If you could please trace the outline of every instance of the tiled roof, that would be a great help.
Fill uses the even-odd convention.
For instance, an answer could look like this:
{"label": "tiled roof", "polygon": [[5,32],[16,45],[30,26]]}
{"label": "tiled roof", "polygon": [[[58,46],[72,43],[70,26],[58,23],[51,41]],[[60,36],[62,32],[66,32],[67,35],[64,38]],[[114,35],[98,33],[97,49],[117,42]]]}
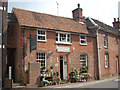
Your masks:
{"label": "tiled roof", "polygon": [[71,32],[84,33],[88,34],[88,29],[87,31],[86,26],[85,24],[81,24],[70,18],[68,18],[57,16],[47,14],[35,12],[21,9],[15,8],[13,8],[13,12],[15,15],[19,23],[19,25],[24,26],[34,27],[43,28],[57,30],[67,31]]}
{"label": "tiled roof", "polygon": [[[119,30],[115,28],[104,23],[98,20],[92,18],[92,19],[96,24],[102,28],[104,28],[102,30],[106,32],[108,32],[114,34],[119,34]],[[88,18],[87,18],[85,22],[87,27],[95,26],[90,22],[90,20]]]}

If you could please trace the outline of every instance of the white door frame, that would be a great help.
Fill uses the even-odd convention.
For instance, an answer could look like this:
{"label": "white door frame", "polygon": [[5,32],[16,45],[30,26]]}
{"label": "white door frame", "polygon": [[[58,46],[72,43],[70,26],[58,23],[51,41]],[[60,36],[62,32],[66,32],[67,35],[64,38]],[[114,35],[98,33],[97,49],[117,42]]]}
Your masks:
{"label": "white door frame", "polygon": [[61,55],[59,56],[63,56],[63,80],[67,80],[67,56],[65,55]]}

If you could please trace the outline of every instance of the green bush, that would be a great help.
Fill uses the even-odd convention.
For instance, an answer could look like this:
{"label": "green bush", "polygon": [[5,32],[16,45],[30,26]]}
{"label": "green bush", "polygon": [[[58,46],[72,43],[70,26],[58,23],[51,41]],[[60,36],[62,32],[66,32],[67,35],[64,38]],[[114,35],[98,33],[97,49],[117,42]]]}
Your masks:
{"label": "green bush", "polygon": [[53,67],[55,66],[50,66],[51,69],[55,68]]}
{"label": "green bush", "polygon": [[88,73],[88,67],[86,66],[82,66],[81,69],[81,73]]}
{"label": "green bush", "polygon": [[43,66],[42,65],[41,69],[45,69],[47,67]]}

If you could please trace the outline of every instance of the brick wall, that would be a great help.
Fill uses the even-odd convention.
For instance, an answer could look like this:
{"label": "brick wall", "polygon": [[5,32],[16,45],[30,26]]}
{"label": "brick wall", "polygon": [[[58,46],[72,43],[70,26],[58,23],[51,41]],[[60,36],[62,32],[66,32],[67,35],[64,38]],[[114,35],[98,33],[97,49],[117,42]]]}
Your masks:
{"label": "brick wall", "polygon": [[[114,37],[117,35],[113,35],[102,31],[99,31],[99,36],[98,34],[99,42],[100,50],[99,48],[100,53],[99,53],[101,68],[101,79],[103,79],[111,75],[116,75],[117,71],[116,73],[116,56],[118,56],[118,44],[115,44],[114,39]],[[105,67],[105,53],[108,53],[109,55],[109,67],[107,70]],[[108,48],[104,48],[104,41],[103,34],[106,34],[108,37]]]}
{"label": "brick wall", "polygon": [[40,67],[39,69],[40,65],[39,63],[29,63],[28,67],[29,65],[29,70],[28,68],[29,72],[29,84],[32,86],[37,85],[37,79],[39,78],[40,74]]}
{"label": "brick wall", "polygon": [[[28,38],[30,34],[33,36],[35,36],[37,34],[37,30],[30,29],[26,29],[25,32],[25,46],[26,44],[25,51],[25,69],[27,72],[28,68],[28,62],[34,62],[32,63],[36,62],[36,53],[39,52],[45,52],[47,55],[47,60],[46,62],[48,71],[50,71],[50,66],[53,65],[54,67],[53,71],[56,72],[56,71],[60,72],[60,55],[67,55],[67,60],[68,64],[67,68],[68,70],[68,74],[69,74],[73,67],[74,67],[79,70],[80,68],[80,54],[87,54],[88,58],[88,63],[89,73],[91,74],[92,78],[94,78],[95,72],[94,68],[97,68],[94,65],[95,62],[97,62],[96,51],[96,38],[94,37],[87,37],[87,46],[81,46],[79,40],[80,42],[79,37],[79,35],[72,34],[71,37],[72,45],[64,45],[56,44],[56,33],[51,31],[47,31],[47,42],[39,42],[38,40],[37,45],[37,50],[31,52],[33,53],[30,53],[30,45],[29,47],[30,42]],[[70,47],[70,53],[61,53],[56,51],[56,47],[59,46],[66,47]]]}
{"label": "brick wall", "polygon": [[[22,58],[23,52],[22,54],[23,50],[22,37],[22,31],[19,26],[18,23],[9,23],[8,28],[9,28],[8,31],[8,35],[7,33],[8,37],[7,39],[8,48],[7,46],[8,49],[8,67],[10,64],[13,68],[13,74],[15,77],[13,81],[18,81],[16,82],[20,81],[20,78],[22,73],[23,63],[22,65],[23,59]],[[11,60],[11,55],[13,55],[13,57]],[[11,51],[9,51],[11,48],[12,50]],[[9,54],[9,52],[11,52],[11,54]],[[13,50],[14,49],[14,52]]]}
{"label": "brick wall", "polygon": [[[26,28],[25,31],[24,44],[25,42],[25,65],[24,70],[27,71],[28,71],[28,63],[36,63],[36,53],[39,52],[45,52],[47,56],[47,60],[46,63],[47,67],[46,67],[49,72],[50,70],[50,66],[53,65],[54,67],[53,71],[56,72],[56,71],[60,72],[60,55],[67,55],[67,59],[68,65],[67,63],[68,75],[74,66],[78,71],[80,68],[80,54],[87,54],[88,58],[88,66],[89,72],[94,80],[98,75],[98,67],[97,54],[96,41],[96,37],[93,37],[87,36],[87,46],[84,46],[80,45],[79,35],[71,34],[71,41],[72,45],[64,45],[56,44],[56,33],[53,31],[47,31],[47,42],[37,42],[37,50],[35,50],[30,53],[30,42],[29,37],[31,33],[32,37],[37,35],[37,31],[36,29],[32,29]],[[114,35],[110,34],[107,33],[108,37],[108,49],[105,49],[104,46],[103,33],[105,33],[106,32],[99,31],[99,39],[100,51],[100,55],[101,71],[102,79],[111,75],[116,75],[116,56],[118,56],[118,45],[114,44]],[[15,56],[15,72],[16,80],[19,81],[20,79],[21,72],[23,71],[23,57],[22,59],[23,51],[23,36],[22,32],[23,28],[21,30],[20,27],[16,24],[15,26],[13,23],[14,28],[12,32],[10,33],[11,37],[9,41],[13,41],[14,39],[14,42],[10,42],[10,44],[8,44],[12,47],[13,45],[16,49]],[[56,47],[59,46],[66,47],[70,47],[70,53],[61,53],[56,51]],[[109,54],[109,69],[105,69],[105,52],[108,52]]]}

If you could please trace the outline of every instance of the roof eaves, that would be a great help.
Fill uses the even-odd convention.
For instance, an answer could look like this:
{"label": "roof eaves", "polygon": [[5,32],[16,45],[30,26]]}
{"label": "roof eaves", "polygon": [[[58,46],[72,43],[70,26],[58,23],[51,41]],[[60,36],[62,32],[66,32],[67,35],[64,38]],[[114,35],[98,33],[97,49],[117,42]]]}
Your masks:
{"label": "roof eaves", "polygon": [[19,25],[23,28],[27,28],[36,29],[44,29],[48,31],[52,31],[61,32],[65,32],[74,34],[83,35],[94,37],[96,37],[96,35],[93,35],[84,33],[74,32],[70,31],[66,31],[54,29],[45,28],[35,27],[27,26],[23,25]]}

